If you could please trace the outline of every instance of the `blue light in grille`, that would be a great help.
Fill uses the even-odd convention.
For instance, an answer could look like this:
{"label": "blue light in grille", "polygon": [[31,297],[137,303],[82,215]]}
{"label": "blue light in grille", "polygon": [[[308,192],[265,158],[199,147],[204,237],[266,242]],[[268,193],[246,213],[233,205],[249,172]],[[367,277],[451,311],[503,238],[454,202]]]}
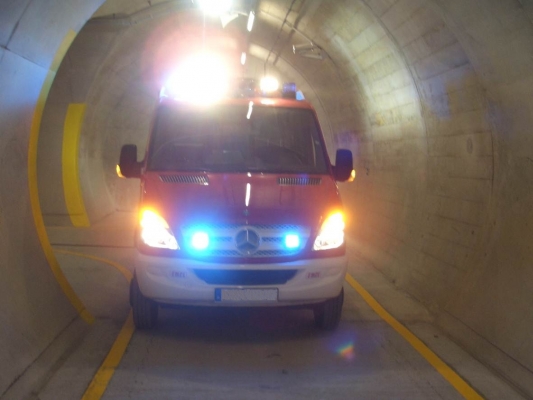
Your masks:
{"label": "blue light in grille", "polygon": [[206,250],[209,245],[209,236],[206,232],[198,231],[200,232],[195,232],[192,236],[191,243],[192,247],[196,250]]}
{"label": "blue light in grille", "polygon": [[299,247],[300,245],[300,239],[298,235],[296,234],[289,234],[285,235],[285,241],[284,239],[285,246],[289,249],[295,249]]}

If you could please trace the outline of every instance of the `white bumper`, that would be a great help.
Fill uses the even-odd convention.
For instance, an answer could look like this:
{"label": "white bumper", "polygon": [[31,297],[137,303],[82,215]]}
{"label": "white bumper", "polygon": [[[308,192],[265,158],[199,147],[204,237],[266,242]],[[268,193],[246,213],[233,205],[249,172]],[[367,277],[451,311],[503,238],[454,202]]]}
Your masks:
{"label": "white bumper", "polygon": [[[135,271],[141,292],[144,296],[163,304],[223,306],[278,306],[314,304],[339,295],[346,274],[347,262],[346,256],[327,258],[301,260],[276,264],[223,264],[202,262],[195,260],[150,256],[138,253],[135,267]],[[283,284],[273,285],[257,285],[249,286],[210,284],[199,278],[193,270],[244,270],[248,271],[259,270],[298,270],[293,278]],[[249,301],[227,302],[215,301],[215,289],[253,289],[255,288],[266,289],[278,289],[277,301]]]}

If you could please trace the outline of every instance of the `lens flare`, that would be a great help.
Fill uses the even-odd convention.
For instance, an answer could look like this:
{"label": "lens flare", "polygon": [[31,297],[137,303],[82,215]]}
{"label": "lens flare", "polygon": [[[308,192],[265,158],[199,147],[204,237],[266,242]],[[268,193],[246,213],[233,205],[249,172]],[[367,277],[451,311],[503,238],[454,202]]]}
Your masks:
{"label": "lens flare", "polygon": [[343,345],[337,349],[337,354],[341,355],[340,356],[346,360],[351,361],[355,358],[355,354],[354,343],[350,342]]}

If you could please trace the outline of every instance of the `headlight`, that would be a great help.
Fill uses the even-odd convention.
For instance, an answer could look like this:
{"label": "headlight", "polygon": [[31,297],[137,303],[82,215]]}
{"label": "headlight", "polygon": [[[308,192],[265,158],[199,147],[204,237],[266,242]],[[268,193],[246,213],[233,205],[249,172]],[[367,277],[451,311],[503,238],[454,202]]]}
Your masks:
{"label": "headlight", "polygon": [[344,231],[345,225],[343,216],[341,212],[337,212],[325,219],[315,240],[313,250],[322,250],[338,248],[344,243]]}
{"label": "headlight", "polygon": [[146,245],[151,247],[175,250],[179,249],[178,244],[167,222],[163,218],[153,211],[149,210],[144,210],[141,215],[141,219],[140,223],[141,229],[141,239]]}

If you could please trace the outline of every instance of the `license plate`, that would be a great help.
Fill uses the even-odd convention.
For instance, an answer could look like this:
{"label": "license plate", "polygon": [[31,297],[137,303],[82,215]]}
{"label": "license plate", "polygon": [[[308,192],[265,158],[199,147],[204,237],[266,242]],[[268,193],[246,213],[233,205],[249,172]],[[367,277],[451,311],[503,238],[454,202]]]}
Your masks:
{"label": "license plate", "polygon": [[229,289],[219,288],[215,290],[215,301],[218,302],[276,302],[278,299],[278,289]]}

